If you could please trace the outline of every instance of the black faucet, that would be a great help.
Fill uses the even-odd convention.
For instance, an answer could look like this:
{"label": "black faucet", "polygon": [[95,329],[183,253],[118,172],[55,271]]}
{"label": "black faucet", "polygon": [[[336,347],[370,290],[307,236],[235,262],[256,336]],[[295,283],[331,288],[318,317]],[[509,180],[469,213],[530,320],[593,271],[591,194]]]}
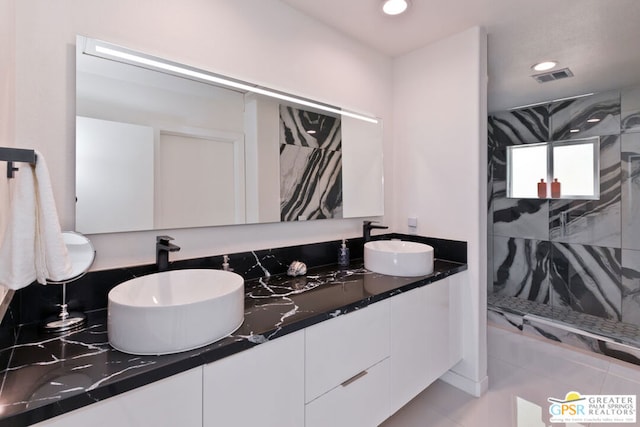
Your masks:
{"label": "black faucet", "polygon": [[169,242],[174,239],[169,236],[164,235],[162,236],[156,236],[156,264],[159,271],[164,271],[168,269],[169,261],[169,252],[179,251],[180,247]]}
{"label": "black faucet", "polygon": [[374,229],[388,229],[388,226],[374,225],[372,224],[376,221],[368,221],[368,220],[363,222],[363,237],[364,243],[365,243],[371,240],[371,230]]}

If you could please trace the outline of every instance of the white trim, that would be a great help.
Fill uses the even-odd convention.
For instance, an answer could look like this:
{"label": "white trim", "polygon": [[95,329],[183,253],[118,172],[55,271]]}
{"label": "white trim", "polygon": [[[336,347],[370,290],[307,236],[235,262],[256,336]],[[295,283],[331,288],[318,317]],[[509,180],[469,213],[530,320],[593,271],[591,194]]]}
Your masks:
{"label": "white trim", "polygon": [[480,381],[476,381],[461,375],[449,369],[440,379],[446,383],[476,397],[480,397],[488,390],[489,380],[488,376],[483,377]]}

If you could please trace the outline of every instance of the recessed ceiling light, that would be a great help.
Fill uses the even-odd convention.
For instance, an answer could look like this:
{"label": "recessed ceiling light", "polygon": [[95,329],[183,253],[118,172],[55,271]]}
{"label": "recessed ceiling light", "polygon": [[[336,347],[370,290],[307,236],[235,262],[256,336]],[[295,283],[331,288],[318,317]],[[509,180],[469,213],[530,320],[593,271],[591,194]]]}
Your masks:
{"label": "recessed ceiling light", "polygon": [[591,118],[586,121],[589,123],[596,123],[602,120],[598,118]]}
{"label": "recessed ceiling light", "polygon": [[403,13],[408,7],[408,0],[385,0],[383,4],[383,12],[388,15],[397,15]]}
{"label": "recessed ceiling light", "polygon": [[581,131],[578,129],[572,129],[571,128],[570,133],[576,133]]}
{"label": "recessed ceiling light", "polygon": [[538,63],[534,64],[531,68],[536,71],[546,71],[551,69],[557,66],[559,64],[555,61],[545,61]]}

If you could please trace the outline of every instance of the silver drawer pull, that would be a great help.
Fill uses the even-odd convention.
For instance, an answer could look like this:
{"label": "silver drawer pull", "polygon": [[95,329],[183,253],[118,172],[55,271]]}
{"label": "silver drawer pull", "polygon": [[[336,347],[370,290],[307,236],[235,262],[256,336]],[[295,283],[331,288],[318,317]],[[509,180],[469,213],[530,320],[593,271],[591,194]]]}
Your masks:
{"label": "silver drawer pull", "polygon": [[341,386],[346,387],[352,383],[363,377],[368,374],[368,371],[364,370],[350,378],[342,383],[341,382]]}

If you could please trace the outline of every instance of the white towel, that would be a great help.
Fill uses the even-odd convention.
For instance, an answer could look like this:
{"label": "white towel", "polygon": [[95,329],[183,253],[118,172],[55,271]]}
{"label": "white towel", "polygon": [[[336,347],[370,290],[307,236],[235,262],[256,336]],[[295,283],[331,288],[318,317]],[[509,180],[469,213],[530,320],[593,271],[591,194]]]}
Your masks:
{"label": "white towel", "polygon": [[36,280],[44,285],[48,279],[55,281],[62,281],[70,277],[71,265],[61,232],[47,166],[43,156],[36,152],[37,160],[36,167],[20,162],[20,170],[15,173],[12,184],[14,187],[11,196],[9,219],[0,250],[0,284],[12,289],[21,289]]}

